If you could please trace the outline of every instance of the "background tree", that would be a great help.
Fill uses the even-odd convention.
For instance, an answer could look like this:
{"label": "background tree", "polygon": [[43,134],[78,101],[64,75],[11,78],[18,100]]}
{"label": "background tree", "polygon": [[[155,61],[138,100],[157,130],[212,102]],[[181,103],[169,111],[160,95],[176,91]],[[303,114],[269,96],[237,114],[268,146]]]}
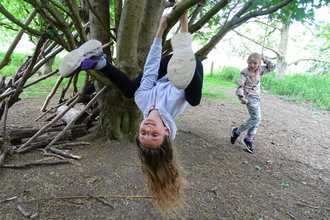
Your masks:
{"label": "background tree", "polygon": [[[24,2],[15,0],[4,0],[0,5],[1,19],[1,28],[5,28],[8,32],[22,29],[36,45],[34,52],[20,68],[17,72],[12,74],[6,85],[6,90],[0,91],[0,117],[4,114],[5,110],[11,107],[15,102],[19,101],[19,96],[27,84],[27,80],[33,76],[40,67],[63,50],[70,51],[76,48],[90,38],[98,39],[102,42],[109,61],[118,67],[132,79],[143,71],[144,63],[162,13],[173,5],[175,1],[155,0],[143,0],[139,1],[129,0],[124,1],[118,0],[111,1],[83,0],[79,1],[63,0],[24,0]],[[210,0],[184,0],[170,15],[168,19],[168,28],[165,32],[163,42],[163,55],[171,53],[170,38],[173,34],[179,17],[184,10],[189,9],[190,18],[189,25],[189,30],[193,35],[195,40],[203,41],[203,46],[195,54],[202,60],[206,59],[211,50],[230,32],[250,20],[271,14],[281,17],[283,21],[302,19],[311,16],[308,10],[327,4],[329,1],[318,1],[318,2],[302,0],[297,1],[289,0],[276,1],[270,0],[252,0],[234,1],[222,0],[218,1]],[[104,85],[109,86],[99,99],[99,103],[101,107],[101,114],[99,130],[109,138],[119,140],[133,140],[141,118],[141,114],[132,99],[125,99],[111,83],[97,71],[88,71],[84,87],[80,90],[83,95],[92,84],[98,90]],[[24,23],[25,15],[31,14],[34,10],[38,13],[31,23]],[[288,11],[293,11],[292,15],[288,17]],[[60,76],[57,85],[62,80]]]}
{"label": "background tree", "polygon": [[[281,9],[281,13],[275,13],[262,17],[254,18],[232,31],[239,36],[240,40],[236,37],[232,35],[229,41],[234,42],[240,41],[240,44],[231,44],[232,50],[240,56],[246,58],[251,52],[263,52],[272,59],[277,60],[276,77],[281,79],[285,74],[294,73],[299,73],[299,71],[314,73],[321,72],[327,72],[327,68],[329,61],[328,51],[327,47],[326,32],[328,23],[325,21],[315,21],[315,9],[320,9],[321,5],[315,5],[315,8],[310,8],[305,5],[301,8],[297,8],[296,4],[291,4],[286,7]],[[297,29],[290,31],[293,27],[293,22],[297,23],[301,23],[300,27],[305,27],[305,30],[297,32]],[[288,58],[287,54],[290,48],[295,47],[296,56]],[[296,67],[298,63],[306,68],[295,68],[290,70],[286,69],[293,64]],[[308,38],[308,34],[314,37],[309,41],[303,42]],[[291,46],[288,44],[291,40]]]}

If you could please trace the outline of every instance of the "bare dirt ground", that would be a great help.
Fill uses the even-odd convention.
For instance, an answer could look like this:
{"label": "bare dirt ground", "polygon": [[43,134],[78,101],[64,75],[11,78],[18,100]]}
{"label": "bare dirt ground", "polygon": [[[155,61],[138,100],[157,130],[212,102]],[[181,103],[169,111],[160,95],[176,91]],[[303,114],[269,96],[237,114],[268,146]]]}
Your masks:
{"label": "bare dirt ground", "polygon": [[[270,94],[261,94],[262,121],[254,143],[256,154],[249,154],[239,141],[245,136],[240,136],[235,146],[229,143],[229,131],[232,126],[239,125],[247,116],[246,107],[239,104],[234,95],[234,88],[223,90],[231,98],[220,100],[203,98],[201,105],[197,107],[190,107],[176,119],[179,130],[175,143],[190,186],[186,191],[187,200],[190,207],[184,219],[260,220],[273,219],[285,220],[330,219],[330,144],[330,115],[329,111],[312,110],[306,105],[292,103]],[[18,205],[37,219],[77,220],[104,219],[164,219],[153,205],[151,199],[132,196],[149,196],[147,186],[139,166],[134,143],[111,141],[91,135],[82,139],[88,142],[92,145],[74,146],[69,152],[84,157],[73,164],[29,167],[22,169],[0,169],[0,219],[5,220],[26,219],[18,210]],[[12,108],[8,123],[13,130],[24,129],[35,125],[34,121],[40,114],[39,110],[44,100],[40,97],[36,99],[23,100]],[[5,158],[5,164],[21,163],[49,159],[53,159],[42,155],[42,151],[32,151],[22,155],[14,154]],[[89,194],[101,197],[114,207],[108,206],[93,198],[77,198]],[[57,197],[76,197],[76,198],[56,198]]]}

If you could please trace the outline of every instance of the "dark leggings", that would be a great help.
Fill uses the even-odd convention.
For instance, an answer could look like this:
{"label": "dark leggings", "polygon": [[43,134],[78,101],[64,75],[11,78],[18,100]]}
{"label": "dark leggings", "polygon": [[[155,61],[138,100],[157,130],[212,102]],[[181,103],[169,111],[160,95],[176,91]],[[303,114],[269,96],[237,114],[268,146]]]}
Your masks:
{"label": "dark leggings", "polygon": [[[139,88],[141,79],[142,79],[143,73],[138,76],[134,79],[130,80],[127,75],[112,65],[108,62],[106,62],[106,66],[100,70],[120,91],[126,98],[133,98],[136,91]],[[196,67],[194,75],[192,80],[188,86],[185,90],[185,96],[188,103],[192,106],[197,106],[200,102],[202,96],[203,74],[203,67],[201,62],[196,56]],[[167,66],[170,59],[172,55],[165,56],[161,60],[160,67],[158,71],[158,80],[167,74]]]}

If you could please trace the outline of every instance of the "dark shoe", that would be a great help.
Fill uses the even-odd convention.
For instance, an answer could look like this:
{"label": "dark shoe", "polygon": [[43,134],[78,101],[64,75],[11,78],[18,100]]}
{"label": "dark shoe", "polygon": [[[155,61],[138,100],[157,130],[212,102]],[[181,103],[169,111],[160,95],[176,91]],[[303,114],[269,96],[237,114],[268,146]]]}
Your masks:
{"label": "dark shoe", "polygon": [[105,62],[105,56],[102,50],[102,43],[96,40],[89,40],[78,48],[72,51],[65,56],[62,60],[59,66],[59,71],[62,77],[69,77],[76,74],[80,71],[82,70],[95,69],[98,63],[102,61],[103,62]]}
{"label": "dark shoe", "polygon": [[237,139],[239,136],[240,135],[236,133],[236,130],[239,128],[235,127],[232,127],[230,134],[231,136],[231,144],[234,144]]}
{"label": "dark shoe", "polygon": [[243,144],[250,153],[254,153],[255,152],[252,146],[252,142],[247,140],[248,139],[246,139],[242,140],[242,142]]}

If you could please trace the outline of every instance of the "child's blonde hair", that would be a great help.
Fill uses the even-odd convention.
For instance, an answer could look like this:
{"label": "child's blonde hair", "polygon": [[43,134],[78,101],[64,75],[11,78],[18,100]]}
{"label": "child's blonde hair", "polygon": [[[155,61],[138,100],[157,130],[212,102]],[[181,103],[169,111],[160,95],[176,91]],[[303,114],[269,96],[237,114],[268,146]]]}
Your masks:
{"label": "child's blonde hair", "polygon": [[150,192],[154,199],[156,206],[161,212],[163,216],[170,217],[177,217],[182,215],[186,207],[186,203],[183,197],[183,190],[186,186],[186,182],[182,175],[183,169],[178,162],[172,147],[171,140],[166,135],[160,147],[154,148],[149,148],[142,145],[137,135],[136,140],[138,151],[138,155],[140,160],[143,173],[147,180],[147,184]]}
{"label": "child's blonde hair", "polygon": [[257,62],[260,63],[261,63],[262,58],[260,54],[256,52],[255,52],[251,54],[250,54],[247,60],[247,62],[252,61],[252,60]]}

